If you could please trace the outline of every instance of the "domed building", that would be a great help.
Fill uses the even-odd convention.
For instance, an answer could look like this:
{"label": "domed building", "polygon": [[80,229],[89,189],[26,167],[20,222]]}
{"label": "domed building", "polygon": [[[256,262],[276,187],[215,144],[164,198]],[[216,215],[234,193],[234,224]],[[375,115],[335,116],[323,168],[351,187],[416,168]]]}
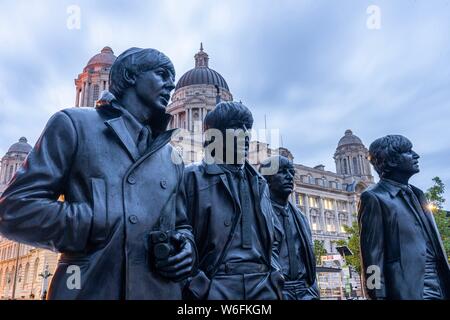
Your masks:
{"label": "domed building", "polygon": [[225,80],[218,72],[209,67],[209,56],[204,50],[201,43],[199,52],[194,56],[195,64],[194,68],[182,75],[177,83],[171,102],[166,111],[174,116],[170,125],[171,128],[182,128],[191,131],[197,131],[201,132],[203,121],[207,113],[213,109],[218,102],[223,101],[232,101],[233,97]]}
{"label": "domed building", "polygon": [[7,152],[1,160],[0,181],[0,195],[4,190],[4,189],[17,170],[21,165],[25,159],[32,148],[25,137],[21,137],[17,142],[10,146]]}
{"label": "domed building", "polygon": [[77,79],[75,79],[76,93],[76,98],[75,107],[95,107],[95,101],[98,100],[101,91],[109,89],[109,75],[110,69],[116,58],[113,51],[110,47],[106,46],[97,54],[92,57],[84,68],[82,73],[78,75]]}
{"label": "domed building", "polygon": [[359,188],[359,192],[366,188],[369,184],[374,182],[368,158],[368,151],[362,142],[360,138],[354,135],[352,131],[349,129],[345,131],[344,136],[339,140],[337,148],[334,155],[334,159],[336,164],[336,173],[345,176],[352,176],[354,179],[354,187]]}
{"label": "domed building", "polygon": [[[41,299],[41,295],[47,288],[48,282],[56,269],[58,254],[54,252],[18,243],[4,238],[0,234],[0,300],[7,299]],[[25,137],[21,137],[18,142],[12,144],[1,160],[0,173],[0,197],[6,188],[8,183],[25,160],[32,148]],[[47,277],[42,277],[43,274],[47,274]]]}

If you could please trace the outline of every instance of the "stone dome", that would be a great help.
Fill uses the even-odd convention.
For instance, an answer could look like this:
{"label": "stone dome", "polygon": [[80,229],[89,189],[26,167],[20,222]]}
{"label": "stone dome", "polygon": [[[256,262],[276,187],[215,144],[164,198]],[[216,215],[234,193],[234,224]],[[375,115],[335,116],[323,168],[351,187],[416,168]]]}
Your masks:
{"label": "stone dome", "polygon": [[27,143],[27,139],[25,137],[21,137],[18,142],[15,143],[9,148],[7,153],[23,153],[27,154],[31,151],[32,147],[31,145]]}
{"label": "stone dome", "polygon": [[360,138],[353,134],[353,132],[349,129],[345,131],[345,135],[339,140],[338,144],[338,148],[344,146],[348,145],[352,145],[356,144],[359,145],[363,145],[363,144]]}
{"label": "stone dome", "polygon": [[188,71],[182,76],[177,83],[175,90],[188,86],[193,85],[213,85],[225,89],[229,92],[229,88],[225,80],[219,73],[212,69],[208,65],[209,61],[209,57],[207,53],[203,51],[203,47],[201,43],[200,51],[195,55],[195,68]]}
{"label": "stone dome", "polygon": [[85,68],[93,67],[95,65],[110,66],[113,64],[117,57],[115,56],[113,51],[110,47],[106,46],[101,51],[101,52],[93,56],[88,62]]}

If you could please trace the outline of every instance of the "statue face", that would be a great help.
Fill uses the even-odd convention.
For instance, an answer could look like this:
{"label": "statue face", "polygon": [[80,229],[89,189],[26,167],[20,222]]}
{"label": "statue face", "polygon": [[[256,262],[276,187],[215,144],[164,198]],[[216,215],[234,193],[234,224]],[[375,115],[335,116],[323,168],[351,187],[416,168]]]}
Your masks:
{"label": "statue face", "polygon": [[286,165],[279,168],[279,170],[276,175],[271,176],[269,184],[271,193],[279,194],[281,196],[285,197],[289,196],[292,192],[294,187],[294,182],[295,170],[292,165]]}
{"label": "statue face", "polygon": [[158,68],[151,70],[139,72],[136,76],[135,81],[135,87],[136,93],[140,100],[149,108],[157,112],[165,112],[165,109],[169,103],[171,91],[175,88],[174,83],[174,76],[169,69],[162,67],[158,67]]}
{"label": "statue face", "polygon": [[[249,130],[245,126],[242,128],[237,127],[227,128],[225,133],[223,131],[224,139],[224,150],[224,155],[226,155],[226,162],[230,164],[230,159],[231,154],[233,159],[232,162],[234,164],[243,164],[249,155],[250,138],[251,134]],[[232,148],[228,149],[229,147],[227,142],[229,139],[233,139]]]}
{"label": "statue face", "polygon": [[394,170],[399,172],[402,173],[412,175],[417,173],[420,171],[419,168],[418,160],[420,157],[416,152],[411,149],[409,149],[409,150],[400,154],[397,160],[397,163],[394,169]]}

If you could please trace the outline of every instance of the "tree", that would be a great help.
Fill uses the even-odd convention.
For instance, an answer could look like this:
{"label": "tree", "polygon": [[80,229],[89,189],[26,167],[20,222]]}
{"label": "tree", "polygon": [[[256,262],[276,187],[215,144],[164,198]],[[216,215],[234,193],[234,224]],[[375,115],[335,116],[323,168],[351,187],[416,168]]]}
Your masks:
{"label": "tree", "polygon": [[346,263],[351,266],[361,275],[361,269],[360,246],[360,239],[358,222],[354,221],[351,226],[344,225],[344,230],[349,236],[348,240],[337,240],[336,243],[339,246],[347,246],[353,254],[353,255],[345,257]]}
{"label": "tree", "polygon": [[447,215],[447,211],[443,210],[443,206],[445,202],[443,195],[445,191],[445,186],[439,177],[435,177],[431,180],[434,182],[434,185],[428,189],[425,195],[429,203],[429,209],[433,212],[436,223],[442,239],[447,256],[448,258],[450,255],[450,219]]}
{"label": "tree", "polygon": [[327,255],[327,250],[325,249],[323,241],[318,240],[314,240],[314,252],[316,260],[316,265],[322,265],[321,257],[325,255]]}

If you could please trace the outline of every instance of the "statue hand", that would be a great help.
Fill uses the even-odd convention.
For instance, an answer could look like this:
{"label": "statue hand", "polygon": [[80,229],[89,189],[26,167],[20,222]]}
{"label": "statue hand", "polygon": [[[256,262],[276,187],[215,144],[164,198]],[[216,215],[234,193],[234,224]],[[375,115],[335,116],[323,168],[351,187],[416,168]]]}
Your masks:
{"label": "statue hand", "polygon": [[176,241],[182,241],[177,252],[170,256],[166,259],[160,260],[156,260],[155,265],[156,270],[163,276],[172,280],[176,281],[180,281],[186,278],[191,275],[195,260],[194,257],[194,252],[192,244],[190,240],[186,239],[178,232],[174,237]]}

